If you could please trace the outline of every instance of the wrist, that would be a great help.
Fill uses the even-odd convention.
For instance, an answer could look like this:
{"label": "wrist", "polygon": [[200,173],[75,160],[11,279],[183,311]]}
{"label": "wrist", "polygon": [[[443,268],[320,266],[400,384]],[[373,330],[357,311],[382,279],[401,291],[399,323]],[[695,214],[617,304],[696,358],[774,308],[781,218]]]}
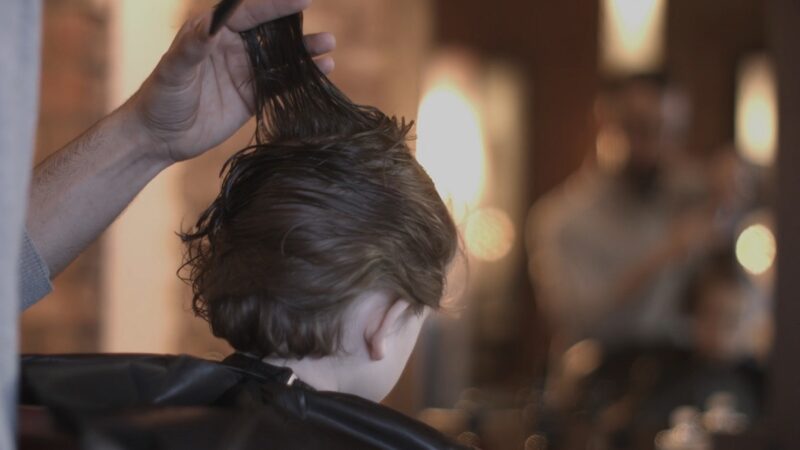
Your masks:
{"label": "wrist", "polygon": [[109,121],[109,125],[116,132],[119,137],[122,149],[128,157],[158,172],[172,165],[175,161],[170,154],[169,147],[165,141],[157,137],[146,125],[139,114],[129,102],[119,108],[105,119]]}

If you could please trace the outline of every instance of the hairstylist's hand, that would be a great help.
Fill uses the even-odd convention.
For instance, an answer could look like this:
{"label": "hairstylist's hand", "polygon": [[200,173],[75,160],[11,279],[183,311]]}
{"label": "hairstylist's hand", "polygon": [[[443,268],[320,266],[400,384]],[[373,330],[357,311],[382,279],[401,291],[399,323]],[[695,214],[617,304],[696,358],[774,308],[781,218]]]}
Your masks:
{"label": "hairstylist's hand", "polygon": [[[130,114],[135,132],[142,132],[154,141],[153,149],[159,158],[166,158],[171,162],[193,158],[226,140],[253,115],[253,92],[249,83],[250,65],[243,43],[238,33],[253,28],[262,23],[301,11],[310,5],[311,0],[244,0],[215,35],[209,35],[212,11],[187,21],[158,65],[139,90],[119,111],[124,114]],[[333,58],[324,55],[335,48],[335,39],[329,32],[306,36],[306,45],[323,72],[330,72],[334,66]]]}

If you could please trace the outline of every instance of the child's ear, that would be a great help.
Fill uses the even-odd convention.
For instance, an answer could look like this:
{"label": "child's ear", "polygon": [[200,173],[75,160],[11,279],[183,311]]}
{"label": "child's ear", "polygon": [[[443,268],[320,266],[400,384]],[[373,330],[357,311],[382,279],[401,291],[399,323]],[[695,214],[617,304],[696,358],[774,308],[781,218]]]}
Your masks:
{"label": "child's ear", "polygon": [[380,314],[377,315],[374,322],[366,328],[364,338],[369,354],[371,360],[375,361],[382,360],[386,355],[386,344],[388,337],[402,327],[404,322],[407,318],[407,313],[411,312],[411,304],[407,301],[402,299],[398,299],[386,305],[388,306],[382,309]]}

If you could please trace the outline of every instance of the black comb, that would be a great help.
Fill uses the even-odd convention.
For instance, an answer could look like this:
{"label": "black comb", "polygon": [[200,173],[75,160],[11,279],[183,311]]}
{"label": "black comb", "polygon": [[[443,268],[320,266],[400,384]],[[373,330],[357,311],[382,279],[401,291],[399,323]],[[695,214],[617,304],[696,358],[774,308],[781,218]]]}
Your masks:
{"label": "black comb", "polygon": [[212,36],[216,34],[226,22],[236,9],[242,0],[223,0],[215,6],[209,33]]}

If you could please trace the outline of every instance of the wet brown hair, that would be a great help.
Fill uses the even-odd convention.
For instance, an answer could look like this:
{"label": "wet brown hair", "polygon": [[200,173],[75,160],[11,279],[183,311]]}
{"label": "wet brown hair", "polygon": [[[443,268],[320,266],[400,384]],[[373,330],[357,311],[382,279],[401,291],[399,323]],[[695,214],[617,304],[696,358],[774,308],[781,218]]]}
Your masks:
{"label": "wet brown hair", "polygon": [[235,349],[265,356],[293,357],[320,356],[334,353],[338,349],[343,313],[356,295],[369,289],[384,289],[411,302],[420,310],[425,306],[438,307],[443,293],[447,268],[458,248],[456,227],[427,174],[417,162],[406,142],[411,125],[384,114],[376,108],[354,104],[319,71],[302,42],[302,19],[299,13],[264,25],[242,34],[251,61],[257,114],[256,144],[235,154],[224,166],[221,192],[191,230],[181,234],[186,250],[181,275],[193,287],[193,312],[208,321],[215,335],[227,340]]}

